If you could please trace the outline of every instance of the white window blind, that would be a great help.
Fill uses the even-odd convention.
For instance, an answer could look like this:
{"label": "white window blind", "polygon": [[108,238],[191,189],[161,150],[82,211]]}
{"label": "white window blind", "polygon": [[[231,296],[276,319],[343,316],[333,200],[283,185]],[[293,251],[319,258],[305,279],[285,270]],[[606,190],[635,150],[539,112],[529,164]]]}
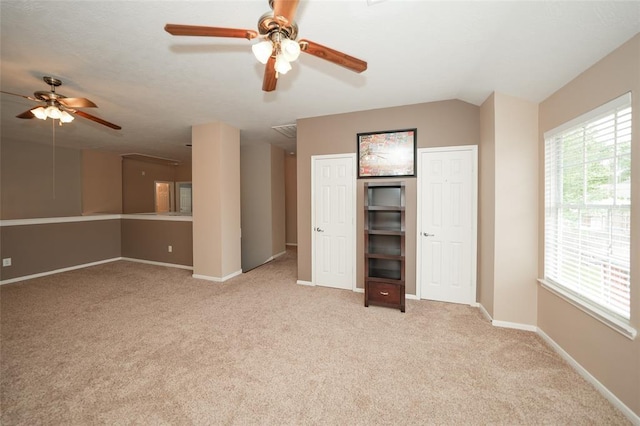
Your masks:
{"label": "white window blind", "polygon": [[630,269],[631,143],[631,94],[628,93],[564,125],[545,134],[545,242],[544,269],[545,281],[562,288],[574,301],[628,322],[630,315],[630,294],[631,288]]}

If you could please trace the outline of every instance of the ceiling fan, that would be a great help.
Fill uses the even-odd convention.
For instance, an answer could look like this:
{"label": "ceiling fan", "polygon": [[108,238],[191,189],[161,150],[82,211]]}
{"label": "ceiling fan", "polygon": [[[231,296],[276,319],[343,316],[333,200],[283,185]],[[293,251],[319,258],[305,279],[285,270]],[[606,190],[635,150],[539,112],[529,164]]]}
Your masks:
{"label": "ceiling fan", "polygon": [[84,98],[70,98],[60,94],[56,93],[55,88],[62,84],[61,80],[46,75],[43,79],[50,87],[50,91],[36,91],[33,96],[26,96],[4,91],[0,91],[2,93],[17,96],[44,104],[30,109],[16,116],[17,118],[26,119],[38,118],[45,120],[48,118],[58,119],[60,124],[71,122],[74,118],[74,114],[113,129],[120,130],[120,126],[109,122],[80,110],[77,108],[97,107],[97,105],[88,99]]}
{"label": "ceiling fan", "polygon": [[259,61],[266,64],[262,90],[268,92],[275,90],[278,76],[287,72],[291,69],[290,62],[295,61],[298,57],[301,51],[344,67],[354,72],[361,73],[367,69],[367,62],[306,39],[295,41],[298,33],[298,27],[294,19],[299,0],[268,0],[272,11],[262,15],[258,22],[258,31],[242,29],[170,24],[165,24],[165,31],[175,36],[193,36],[239,38],[244,38],[251,40],[259,37],[262,41],[252,46],[253,53]]}

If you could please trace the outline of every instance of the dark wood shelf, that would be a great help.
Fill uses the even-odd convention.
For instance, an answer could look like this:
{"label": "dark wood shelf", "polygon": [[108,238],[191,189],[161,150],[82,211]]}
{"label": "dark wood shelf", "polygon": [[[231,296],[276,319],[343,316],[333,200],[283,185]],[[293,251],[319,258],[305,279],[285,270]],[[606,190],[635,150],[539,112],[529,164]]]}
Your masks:
{"label": "dark wood shelf", "polygon": [[375,205],[377,206],[365,206],[365,210],[368,211],[404,211],[406,207],[402,206],[379,206]]}
{"label": "dark wood shelf", "polygon": [[365,255],[367,259],[378,259],[391,260],[404,261],[405,256],[403,255],[398,255],[379,253],[369,253]]}
{"label": "dark wood shelf", "polygon": [[365,186],[365,204],[364,208],[365,220],[364,226],[365,238],[365,306],[368,307],[370,303],[381,306],[396,308],[405,312],[405,209],[405,188],[403,182],[367,182]]}
{"label": "dark wood shelf", "polygon": [[392,280],[401,281],[401,277],[400,272],[396,270],[384,269],[371,269],[369,278],[379,278],[387,280]]}
{"label": "dark wood shelf", "polygon": [[405,232],[401,230],[387,229],[365,229],[366,232],[371,235],[391,235],[404,236]]}

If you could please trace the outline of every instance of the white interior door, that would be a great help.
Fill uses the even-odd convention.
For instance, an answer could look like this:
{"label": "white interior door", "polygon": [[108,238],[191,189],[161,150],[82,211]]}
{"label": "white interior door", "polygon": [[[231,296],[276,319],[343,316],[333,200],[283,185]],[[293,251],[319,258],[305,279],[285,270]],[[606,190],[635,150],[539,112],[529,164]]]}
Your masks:
{"label": "white interior door", "polygon": [[313,202],[312,235],[313,282],[317,285],[346,289],[353,289],[355,282],[355,268],[354,264],[355,246],[355,219],[354,215],[355,205],[355,155],[346,155],[344,156],[312,156],[312,186],[313,190],[312,197]]}
{"label": "white interior door", "polygon": [[420,298],[454,303],[473,304],[476,300],[476,237],[477,205],[476,201],[477,163],[476,147],[453,147],[446,149],[425,149],[419,151],[418,194],[419,198],[418,225],[418,269],[417,273],[420,285]]}

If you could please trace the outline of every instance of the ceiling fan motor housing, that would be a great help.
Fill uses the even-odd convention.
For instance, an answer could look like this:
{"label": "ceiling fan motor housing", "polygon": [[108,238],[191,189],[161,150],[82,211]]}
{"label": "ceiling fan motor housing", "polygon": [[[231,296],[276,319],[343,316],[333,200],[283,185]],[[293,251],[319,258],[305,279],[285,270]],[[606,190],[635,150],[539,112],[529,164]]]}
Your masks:
{"label": "ceiling fan motor housing", "polygon": [[277,32],[289,39],[295,40],[298,34],[298,27],[296,23],[292,21],[284,25],[279,20],[274,17],[272,12],[267,12],[261,16],[258,22],[258,30],[261,35],[270,37],[272,34]]}
{"label": "ceiling fan motor housing", "polygon": [[34,97],[39,100],[46,102],[51,101],[55,101],[58,99],[62,99],[66,97],[64,95],[60,95],[54,92],[40,91],[36,91],[38,92],[34,92]]}

